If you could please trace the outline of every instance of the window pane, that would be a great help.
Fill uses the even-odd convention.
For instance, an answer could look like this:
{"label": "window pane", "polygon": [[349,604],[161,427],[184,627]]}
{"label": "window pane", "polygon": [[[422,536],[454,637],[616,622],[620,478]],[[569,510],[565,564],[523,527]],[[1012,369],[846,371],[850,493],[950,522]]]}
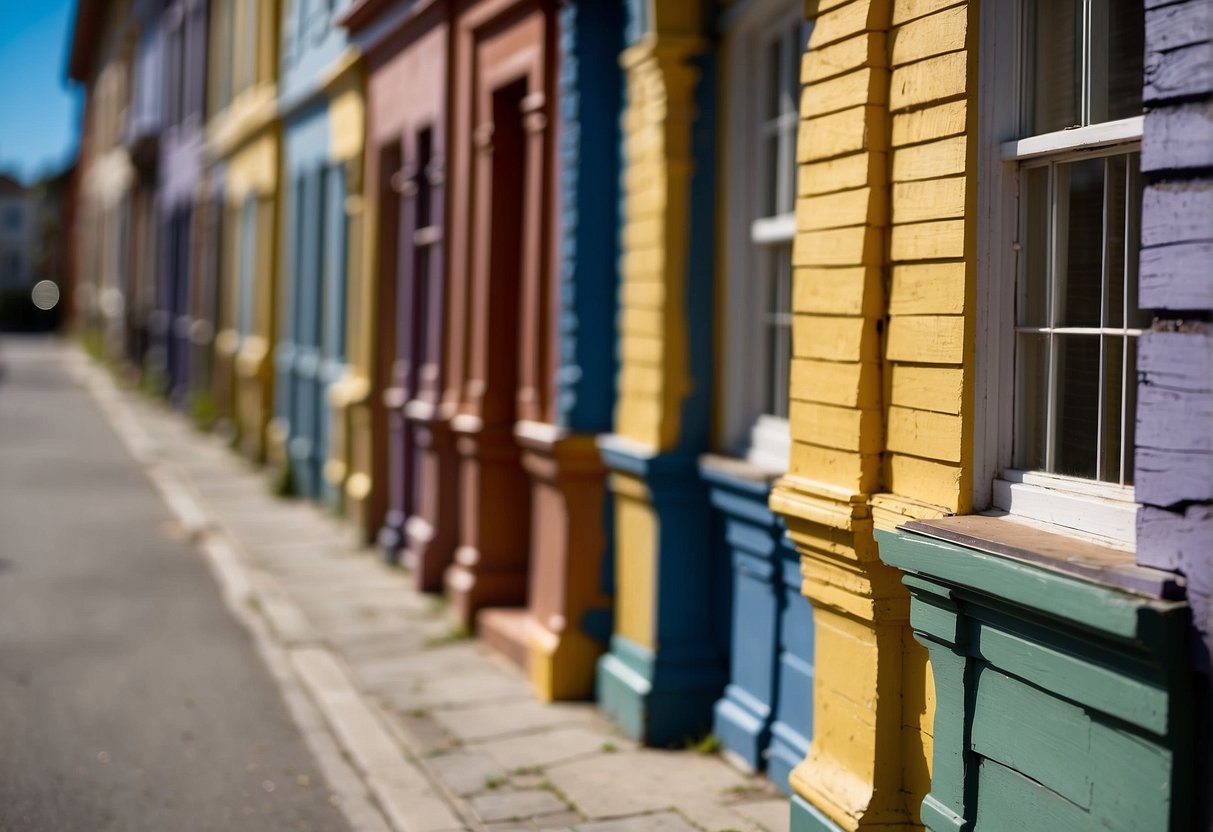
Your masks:
{"label": "window pane", "polygon": [[1077,477],[1093,478],[1097,477],[1096,462],[1098,439],[1100,388],[1100,336],[1070,335],[1054,335],[1056,374],[1055,385],[1054,472]]}
{"label": "window pane", "polygon": [[1129,337],[1125,343],[1125,358],[1127,369],[1126,385],[1124,393],[1125,402],[1123,412],[1124,419],[1123,434],[1124,459],[1122,483],[1126,485],[1132,485],[1134,481],[1134,458],[1137,393],[1137,381],[1136,362],[1138,341],[1136,337]]}
{"label": "window pane", "polygon": [[1104,408],[1101,426],[1101,457],[1099,479],[1112,482],[1120,482],[1120,457],[1122,424],[1121,415],[1124,373],[1124,336],[1103,336],[1103,372]]}
{"label": "window pane", "polygon": [[784,418],[788,416],[788,379],[791,356],[791,286],[792,282],[791,247],[785,244],[771,247],[766,254],[768,273],[768,303],[766,316],[767,342],[767,361],[766,376],[768,380],[765,413]]}
{"label": "window pane", "polygon": [[1080,123],[1081,88],[1080,7],[1079,0],[1037,0],[1032,4],[1034,60],[1033,74],[1034,104],[1029,115],[1029,133],[1037,134],[1063,129]]}
{"label": "window pane", "polygon": [[1102,88],[1094,86],[1093,93],[1106,95],[1106,103],[1103,108],[1108,119],[1112,120],[1141,115],[1142,110],[1144,10],[1140,0],[1095,0],[1095,3],[1108,6],[1103,18],[1107,23],[1107,79]]}
{"label": "window pane", "polygon": [[1104,159],[1093,159],[1069,164],[1056,165],[1056,184],[1059,203],[1058,246],[1063,254],[1058,263],[1056,302],[1060,307],[1054,311],[1055,326],[1099,326],[1102,296],[1104,180]]}
{"label": "window pane", "polygon": [[1048,370],[1048,335],[1023,334],[1018,337],[1017,362],[1018,387],[1016,420],[1017,428],[1014,455],[1016,467],[1029,470],[1044,468],[1046,463],[1045,453],[1047,408]]}
{"label": "window pane", "polygon": [[780,137],[778,132],[772,132],[763,138],[763,162],[766,173],[764,197],[762,201],[762,216],[768,217],[780,214],[779,195],[781,189],[780,172]]}
{"label": "window pane", "polygon": [[1018,324],[1025,326],[1048,326],[1049,236],[1049,167],[1030,168],[1026,173],[1026,192],[1024,209],[1023,274],[1018,295]]}
{"label": "window pane", "polygon": [[1127,166],[1128,156],[1120,155],[1107,158],[1105,174],[1105,226],[1106,230],[1104,315],[1104,325],[1113,328],[1123,326],[1125,301],[1125,264],[1126,258],[1125,241]]}
{"label": "window pane", "polygon": [[768,121],[777,118],[781,111],[781,102],[783,90],[781,66],[781,46],[779,38],[773,38],[766,45],[766,75],[764,81],[764,85],[767,91],[767,99],[764,114],[764,120]]}

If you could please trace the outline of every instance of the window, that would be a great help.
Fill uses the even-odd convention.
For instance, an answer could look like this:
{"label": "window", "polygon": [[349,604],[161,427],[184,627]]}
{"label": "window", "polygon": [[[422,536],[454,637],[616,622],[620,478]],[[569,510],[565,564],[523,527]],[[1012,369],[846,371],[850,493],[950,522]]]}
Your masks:
{"label": "window", "polygon": [[800,57],[808,38],[799,4],[766,2],[752,7],[731,33],[729,88],[730,128],[728,153],[730,226],[726,320],[725,442],[753,463],[774,470],[785,470],[790,449],[788,425],[789,376],[791,359],[792,243],[795,234],[796,142],[799,123]]}
{"label": "window", "polygon": [[23,212],[19,206],[11,206],[6,209],[4,216],[4,224],[6,229],[10,231],[20,231],[23,224]]}
{"label": "window", "polygon": [[[1011,513],[1061,526],[1125,547],[1133,546],[1135,506],[1132,495],[1137,337],[1151,319],[1137,304],[1140,210],[1143,186],[1140,163],[1144,14],[1136,0],[1025,0],[1019,10],[1023,48],[1016,136],[999,144],[1004,190],[1011,191],[1013,236],[999,245],[1014,252],[1013,277],[992,277],[1014,283],[1010,306],[1000,316],[1013,324],[1009,354],[1013,372],[1010,438],[992,494],[993,505]],[[1013,101],[987,86],[984,94]]]}

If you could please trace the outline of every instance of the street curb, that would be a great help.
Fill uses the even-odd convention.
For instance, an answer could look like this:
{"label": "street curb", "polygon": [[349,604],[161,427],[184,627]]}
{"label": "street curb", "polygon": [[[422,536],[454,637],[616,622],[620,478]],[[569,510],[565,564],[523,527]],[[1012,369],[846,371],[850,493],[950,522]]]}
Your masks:
{"label": "street curb", "polygon": [[[247,628],[283,695],[292,716],[313,751],[334,792],[341,795],[340,807],[353,828],[370,832],[466,832],[470,828],[421,767],[406,754],[388,720],[372,699],[362,693],[347,667],[333,651],[321,644],[301,611],[271,576],[252,565],[238,542],[209,515],[180,476],[162,456],[154,439],[140,426],[110,376],[76,349],[65,355],[68,370],[96,400],[125,447],[142,468],[178,522],[203,555],[230,612]],[[317,720],[309,718],[309,707],[323,718],[323,737],[317,736]]]}

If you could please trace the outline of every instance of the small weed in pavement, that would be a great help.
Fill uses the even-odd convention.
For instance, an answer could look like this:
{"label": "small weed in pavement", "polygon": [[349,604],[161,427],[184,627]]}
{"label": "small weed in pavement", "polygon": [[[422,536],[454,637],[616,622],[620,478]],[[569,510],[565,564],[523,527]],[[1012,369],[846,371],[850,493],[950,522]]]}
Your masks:
{"label": "small weed in pavement", "polygon": [[461,641],[472,639],[472,633],[464,624],[458,624],[451,627],[446,633],[428,638],[424,643],[425,648],[431,648],[443,646]]}

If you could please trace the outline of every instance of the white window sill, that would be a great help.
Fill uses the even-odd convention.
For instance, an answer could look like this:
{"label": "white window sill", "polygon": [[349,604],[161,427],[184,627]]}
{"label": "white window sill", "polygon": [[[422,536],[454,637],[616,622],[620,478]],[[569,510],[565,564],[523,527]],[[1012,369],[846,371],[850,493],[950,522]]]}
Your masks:
{"label": "white window sill", "polygon": [[775,474],[781,474],[787,470],[790,458],[791,442],[789,424],[786,419],[764,414],[760,415],[751,429],[749,446],[745,454],[746,461],[757,467]]}
{"label": "white window sill", "polygon": [[1136,547],[1136,521],[1138,509],[1132,488],[1092,481],[1034,472],[1005,470],[993,484],[992,505],[1013,517],[1030,522],[1052,532],[1126,551],[1134,551]]}

